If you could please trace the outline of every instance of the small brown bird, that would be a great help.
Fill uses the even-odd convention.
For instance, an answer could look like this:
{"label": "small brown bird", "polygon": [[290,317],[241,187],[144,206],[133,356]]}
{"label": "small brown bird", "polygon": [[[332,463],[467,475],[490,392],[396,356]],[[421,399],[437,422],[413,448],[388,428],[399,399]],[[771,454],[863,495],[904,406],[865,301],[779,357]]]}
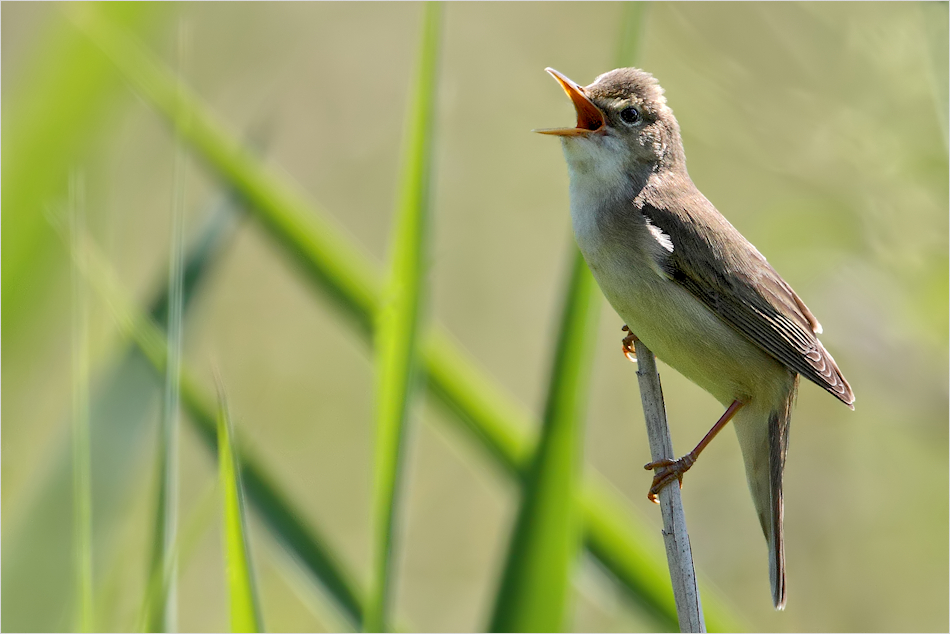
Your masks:
{"label": "small brown bird", "polygon": [[790,416],[801,374],[853,408],[854,394],[832,357],[816,337],[822,328],[807,306],[758,251],[703,196],[688,176],[679,126],[656,80],[647,72],[633,68],[617,69],[604,74],[584,88],[552,68],[547,68],[573,101],[577,116],[576,128],[540,129],[538,133],[560,136],[569,171],[571,215],[576,241],[605,296],[625,322],[630,333],[623,341],[626,352],[636,336],[659,358],[710,393],[728,409],[693,451],[678,460],[647,464],[646,469],[658,469],[648,496],[655,501],[656,492],[689,469],[705,446],[730,420],[734,420],[752,496],[769,548],[769,567],[774,607],[784,609],[786,598],[783,534],[783,476]]}

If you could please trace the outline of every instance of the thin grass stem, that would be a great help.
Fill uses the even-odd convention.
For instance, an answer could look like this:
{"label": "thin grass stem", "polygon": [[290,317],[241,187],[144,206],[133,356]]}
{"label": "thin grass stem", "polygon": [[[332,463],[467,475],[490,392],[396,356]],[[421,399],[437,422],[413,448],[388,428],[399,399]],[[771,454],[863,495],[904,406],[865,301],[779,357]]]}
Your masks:
{"label": "thin grass stem", "polygon": [[[680,631],[685,632],[705,632],[705,625],[679,487],[667,486],[660,492],[659,499],[663,521],[663,534]],[[674,458],[660,382],[653,354],[642,342],[636,341],[636,354],[638,361],[637,373],[650,447],[653,461]],[[626,2],[623,6],[620,37],[616,55],[617,67],[637,65],[645,30],[648,5],[644,2]]]}
{"label": "thin grass stem", "polygon": [[[214,513],[217,487],[212,483],[204,492],[197,496],[198,500],[189,516],[182,518],[177,533],[177,540],[173,546],[178,564],[179,574],[183,574],[195,557],[202,539],[212,526],[216,517]],[[148,631],[148,624],[153,612],[152,604],[161,600],[162,567],[151,568],[138,618],[138,631]],[[187,382],[183,378],[183,386]]]}
{"label": "thin grass stem", "polygon": [[[182,135],[176,131],[174,143],[173,188],[170,239],[167,326],[167,358],[159,449],[160,479],[159,504],[155,545],[158,550],[153,556],[153,566],[161,566],[159,599],[152,603],[152,612],[148,625],[150,631],[172,632],[177,630],[177,590],[178,560],[176,547],[178,523],[179,485],[180,388],[183,299],[183,223],[185,191],[186,158]],[[184,27],[179,21],[178,46],[179,70],[184,56]],[[182,82],[178,80],[176,88],[178,96],[182,94]]]}
{"label": "thin grass stem", "polygon": [[[662,488],[658,496],[663,519],[663,533],[679,624],[680,632],[705,632],[706,628],[696,578],[679,486],[673,485]],[[662,390],[653,353],[638,339],[635,344],[638,368],[637,373],[651,452],[653,461],[670,460],[675,458],[665,412]]]}

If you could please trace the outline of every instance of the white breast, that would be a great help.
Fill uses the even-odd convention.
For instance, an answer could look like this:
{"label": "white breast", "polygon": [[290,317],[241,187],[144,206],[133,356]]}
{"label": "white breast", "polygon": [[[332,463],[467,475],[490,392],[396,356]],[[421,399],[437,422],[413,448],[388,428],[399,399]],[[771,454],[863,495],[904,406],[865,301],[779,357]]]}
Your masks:
{"label": "white breast", "polygon": [[577,241],[583,252],[596,251],[599,247],[597,219],[601,207],[613,192],[620,192],[629,188],[625,167],[622,161],[624,150],[618,139],[607,137],[592,139],[564,137],[562,143],[570,175],[570,204],[572,223]]}

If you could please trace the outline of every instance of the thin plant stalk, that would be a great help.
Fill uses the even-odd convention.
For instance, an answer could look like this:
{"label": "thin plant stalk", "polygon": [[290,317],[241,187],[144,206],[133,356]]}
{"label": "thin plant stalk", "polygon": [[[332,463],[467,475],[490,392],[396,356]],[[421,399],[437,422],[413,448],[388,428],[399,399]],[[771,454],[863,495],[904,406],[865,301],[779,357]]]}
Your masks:
{"label": "thin plant stalk", "polygon": [[90,410],[89,306],[87,285],[82,275],[84,251],[81,247],[81,237],[85,229],[85,195],[84,180],[80,174],[72,172],[69,183],[69,214],[71,249],[73,258],[72,275],[73,310],[72,314],[73,444],[73,521],[76,585],[76,624],[79,632],[95,632],[93,589],[92,496]]}
{"label": "thin plant stalk", "polygon": [[[680,632],[705,632],[706,630],[682,503],[680,488],[674,484],[661,489],[658,496],[663,518],[663,533],[678,617]],[[662,390],[653,354],[642,341],[636,340],[635,347],[638,366],[637,373],[653,462],[675,458],[665,412]]]}
{"label": "thin plant stalk", "polygon": [[396,523],[403,456],[403,441],[418,387],[418,358],[417,341],[424,301],[432,162],[433,129],[441,6],[437,1],[423,4],[421,44],[407,131],[401,197],[397,216],[389,281],[384,292],[383,303],[377,315],[376,339],[377,361],[377,426],[373,499],[373,573],[363,626],[365,631],[376,632],[385,630],[390,619],[394,552],[397,544]]}
{"label": "thin plant stalk", "polygon": [[[679,487],[667,485],[658,495],[663,523],[663,534],[680,631],[685,632],[705,632],[705,625]],[[637,375],[650,447],[653,461],[675,458],[667,423],[662,391],[653,353],[639,339],[635,344],[638,363]],[[636,65],[641,50],[648,4],[644,2],[628,2],[623,5],[621,24],[622,29],[617,52],[617,66]]]}
{"label": "thin plant stalk", "polygon": [[[568,283],[540,438],[523,487],[520,512],[513,532],[491,623],[491,631],[556,631],[564,628],[571,569],[577,544],[575,494],[583,409],[589,390],[590,366],[600,297],[595,283],[579,250],[572,244],[573,258]],[[617,65],[632,63],[638,53],[643,25],[643,4],[624,3],[617,57]]]}
{"label": "thin plant stalk", "polygon": [[[98,394],[91,393],[89,377],[94,374],[88,350],[88,325],[90,270],[103,267],[90,264],[104,259],[92,242],[85,227],[85,205],[84,182],[79,172],[74,172],[69,181],[70,201],[61,223],[57,215],[50,216],[51,225],[68,244],[72,262],[73,322],[73,420],[80,424],[71,428],[69,471],[73,474],[65,483],[74,489],[73,520],[70,526],[76,556],[74,566],[76,572],[74,622],[76,631],[95,631],[95,614],[103,614],[103,597],[114,596],[120,574],[114,564],[95,588],[92,583],[92,563],[93,559],[91,513],[92,494],[91,479],[91,452],[82,448],[89,447],[94,424],[115,442],[115,425],[140,425],[117,401],[122,398],[144,398],[139,381],[148,380],[153,385],[156,379],[138,375],[136,364],[150,361],[143,357],[141,349],[131,341],[120,363],[105,374],[113,376],[104,382]],[[183,298],[185,306],[233,229],[236,200],[231,196],[214,205],[197,241],[192,246],[183,274]],[[147,630],[152,605],[160,602],[161,565],[152,568],[148,578],[136,630]],[[164,291],[152,301],[148,313],[154,319],[165,319],[168,307],[167,282]],[[179,546],[179,562],[187,559],[196,541],[193,526],[184,536],[178,531],[184,546]],[[46,491],[39,496],[58,498],[56,489]],[[88,596],[102,594],[94,603],[88,603]],[[163,340],[160,346],[164,353],[168,344]],[[77,490],[76,483],[86,480]],[[90,417],[93,412],[100,413],[94,418]]]}
{"label": "thin plant stalk", "polygon": [[[177,540],[173,547],[176,551],[179,573],[183,573],[194,558],[201,540],[208,531],[214,525],[215,516],[214,512],[215,506],[214,502],[217,496],[217,487],[212,484],[203,494],[198,497],[199,501],[190,515],[181,521],[177,534]],[[160,600],[161,596],[162,571],[161,566],[151,569],[144,595],[144,599],[138,617],[138,631],[149,631],[148,623],[153,614],[152,605]],[[186,385],[186,379],[182,378],[182,384]]]}
{"label": "thin plant stalk", "polygon": [[233,439],[232,426],[226,396],[219,378],[218,383],[218,415],[217,419],[219,482],[222,491],[224,516],[222,524],[225,549],[226,570],[229,602],[230,632],[259,632],[263,629],[249,546],[243,487]]}

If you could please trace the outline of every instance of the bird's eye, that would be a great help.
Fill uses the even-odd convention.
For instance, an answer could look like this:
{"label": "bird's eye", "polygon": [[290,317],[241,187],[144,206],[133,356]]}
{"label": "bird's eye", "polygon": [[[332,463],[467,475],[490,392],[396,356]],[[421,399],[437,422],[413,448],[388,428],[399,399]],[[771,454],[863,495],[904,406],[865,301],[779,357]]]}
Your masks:
{"label": "bird's eye", "polygon": [[627,107],[620,112],[620,118],[626,123],[631,125],[639,122],[641,117],[640,112],[636,108],[632,107]]}

